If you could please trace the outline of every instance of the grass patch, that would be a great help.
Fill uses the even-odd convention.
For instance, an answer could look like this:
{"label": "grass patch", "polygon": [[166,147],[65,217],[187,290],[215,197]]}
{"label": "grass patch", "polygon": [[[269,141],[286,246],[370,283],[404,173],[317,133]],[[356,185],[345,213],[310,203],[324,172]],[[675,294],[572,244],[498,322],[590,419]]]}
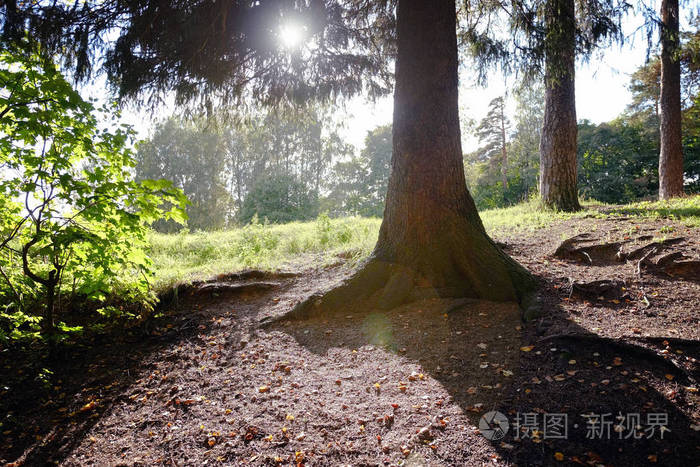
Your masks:
{"label": "grass patch", "polygon": [[665,219],[674,220],[682,223],[689,227],[700,227],[700,195],[695,195],[664,201],[647,201],[632,203],[627,205],[610,207],[610,209],[604,209],[604,211],[613,214],[656,219]]}
{"label": "grass patch", "polygon": [[[297,222],[281,225],[267,225],[255,222],[245,227],[223,231],[171,234],[150,233],[150,255],[154,262],[156,271],[155,288],[159,291],[178,283],[184,283],[250,268],[273,270],[283,267],[299,267],[312,260],[316,266],[335,261],[339,255],[356,262],[370,254],[376,241],[381,219],[353,217],[334,219],[322,215],[315,221]],[[571,218],[605,218],[615,216],[647,218],[667,218],[694,227],[700,226],[700,195],[660,202],[640,202],[622,206],[605,205],[594,201],[583,201],[583,211],[575,213],[541,210],[536,199],[512,207],[482,211],[480,215],[488,233],[496,237],[504,235],[534,231]],[[315,254],[310,260],[308,254]]]}
{"label": "grass patch", "polygon": [[376,242],[380,220],[375,218],[350,217],[332,220],[322,215],[317,220],[309,222],[296,222],[280,225],[267,225],[255,221],[246,227],[221,231],[171,234],[150,233],[149,238],[150,245],[149,253],[154,263],[156,274],[154,286],[158,292],[174,285],[212,277],[218,274],[238,271],[247,268],[272,270],[287,266],[298,267],[308,260],[308,254],[318,254],[314,258],[315,264],[332,262],[340,254],[355,260],[365,257],[370,253]]}
{"label": "grass patch", "polygon": [[573,218],[594,217],[606,217],[596,207],[601,205],[597,201],[582,202],[583,209],[575,213],[541,209],[539,199],[534,198],[526,202],[513,206],[482,211],[480,215],[485,228],[490,235],[497,236],[510,233],[528,232],[547,227],[555,223]]}

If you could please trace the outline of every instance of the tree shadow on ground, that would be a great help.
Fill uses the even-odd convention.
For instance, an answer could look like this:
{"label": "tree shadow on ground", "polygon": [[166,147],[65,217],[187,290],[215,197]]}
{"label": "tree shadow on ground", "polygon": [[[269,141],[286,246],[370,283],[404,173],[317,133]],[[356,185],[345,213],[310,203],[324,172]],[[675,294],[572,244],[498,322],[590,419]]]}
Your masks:
{"label": "tree shadow on ground", "polygon": [[[89,340],[59,347],[50,361],[41,357],[41,349],[21,347],[4,349],[0,362],[0,379],[2,383],[0,405],[3,436],[0,443],[0,465],[13,460],[18,465],[38,465],[60,464],[83,442],[91,429],[107,416],[116,404],[137,397],[132,387],[143,378],[152,378],[155,366],[151,361],[155,355],[171,361],[176,357],[164,351],[209,332],[216,324],[210,311],[197,304],[201,300],[206,300],[208,307],[224,306],[234,298],[245,299],[254,298],[270,289],[269,283],[264,282],[258,291],[236,284],[232,287],[204,287],[204,295],[189,296],[180,292],[181,303],[177,303],[177,297],[167,296],[170,309],[166,315],[149,321],[146,325],[121,333],[95,336]],[[231,328],[234,340],[245,330],[233,324]],[[47,369],[50,373],[48,379],[38,376]],[[192,292],[195,288],[190,286],[185,292]]]}
{"label": "tree shadow on ground", "polygon": [[[519,310],[513,305],[474,301],[429,300],[406,305],[390,311],[362,311],[361,303],[334,316],[282,323],[276,328],[290,335],[300,344],[317,355],[327,355],[332,348],[358,349],[369,344],[395,355],[396,365],[417,363],[423,372],[436,380],[474,425],[478,425],[482,414],[492,410],[506,414],[511,428],[504,438],[493,440],[492,444],[501,458],[519,465],[561,465],[560,460],[582,464],[644,465],[658,460],[662,465],[692,465],[697,459],[700,436],[690,427],[694,423],[687,413],[689,393],[682,387],[695,384],[689,378],[698,378],[697,369],[685,370],[669,363],[658,350],[700,358],[700,347],[692,342],[653,349],[638,343],[622,343],[601,337],[574,322],[560,306],[561,300],[556,290],[540,278],[543,316],[525,324],[521,323]],[[550,423],[555,417],[549,414],[566,414],[566,437],[556,438],[555,426],[544,427],[545,417]],[[393,382],[411,390],[410,375],[406,374],[403,381]],[[428,443],[417,435],[414,444]]]}
{"label": "tree shadow on ground", "polygon": [[[560,293],[542,280],[543,317],[523,325],[515,305],[472,301],[427,300],[388,311],[368,311],[359,303],[342,313],[301,321],[280,322],[271,330],[259,330],[245,351],[256,357],[243,363],[235,346],[277,299],[261,292],[236,319],[224,318],[234,303],[240,308],[239,294],[194,300],[152,327],[152,333],[111,340],[67,352],[52,379],[55,386],[45,391],[32,377],[12,381],[13,391],[3,394],[2,411],[12,416],[11,432],[2,446],[2,458],[23,460],[26,466],[66,461],[78,447],[86,457],[85,439],[97,424],[136,408],[124,402],[147,396],[148,386],[138,382],[159,376],[156,369],[171,365],[174,374],[199,363],[200,355],[172,353],[172,349],[193,340],[203,341],[194,348],[209,347],[201,337],[215,333],[214,325],[229,332],[230,355],[216,367],[242,370],[262,355],[249,349],[257,339],[279,353],[258,367],[268,369],[260,376],[247,369],[242,378],[251,378],[250,387],[210,388],[232,399],[252,388],[254,396],[237,403],[243,412],[259,408],[264,413],[282,401],[282,418],[297,396],[289,392],[283,402],[273,391],[299,382],[305,392],[338,373],[315,398],[298,409],[327,405],[321,412],[335,418],[307,427],[309,442],[322,436],[310,430],[347,424],[348,416],[368,416],[355,407],[328,409],[349,395],[356,401],[381,399],[369,408],[390,408],[398,401],[393,429],[399,431],[401,439],[392,439],[392,428],[386,416],[382,444],[364,444],[337,455],[371,458],[385,446],[396,450],[408,433],[415,448],[430,460],[432,438],[446,437],[444,444],[435,446],[444,465],[458,465],[468,459],[489,460],[490,454],[520,465],[559,464],[555,456],[558,451],[570,462],[642,465],[655,455],[660,465],[691,465],[697,454],[698,433],[691,429],[683,371],[663,363],[662,358],[611,343],[571,321],[561,304]],[[669,431],[660,439],[658,430],[650,439],[618,439],[611,426],[611,440],[588,439],[583,413],[663,413],[667,414]],[[475,457],[485,440],[473,430],[470,438],[455,434],[454,422],[448,419],[461,412],[475,425],[488,410],[498,410],[507,416],[511,425],[505,438],[491,441],[489,454]],[[513,439],[516,414],[538,413],[540,431],[545,413],[567,413],[569,439]],[[257,389],[271,375],[282,375],[274,362],[290,349],[296,361],[284,385],[260,395]],[[303,353],[283,344],[280,331],[320,358],[314,360],[321,368],[307,367]],[[148,409],[161,413],[179,393],[171,394],[169,381]],[[143,410],[123,428],[136,436],[148,431],[137,418],[156,414]],[[192,443],[205,453],[207,439],[188,440],[174,456],[192,451]],[[668,346],[699,358],[696,343]],[[428,405],[439,412],[411,413],[411,406]],[[274,449],[260,440],[247,449]],[[415,433],[427,423],[431,436]],[[337,436],[347,437],[347,431],[337,427]],[[5,361],[13,369],[23,366],[17,362]],[[339,388],[336,397],[326,387]],[[9,371],[3,364],[3,383]],[[358,366],[345,374],[352,361]],[[200,425],[199,418],[185,421]],[[346,439],[358,442],[353,434]]]}

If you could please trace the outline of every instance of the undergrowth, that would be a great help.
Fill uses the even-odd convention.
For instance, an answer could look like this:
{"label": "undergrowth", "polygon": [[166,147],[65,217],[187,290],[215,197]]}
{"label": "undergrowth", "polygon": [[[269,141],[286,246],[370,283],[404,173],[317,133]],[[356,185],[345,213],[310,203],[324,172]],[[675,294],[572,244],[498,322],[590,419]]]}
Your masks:
{"label": "undergrowth", "polygon": [[[156,275],[155,284],[156,290],[163,290],[175,284],[209,277],[246,268],[256,268],[269,270],[321,265],[336,261],[341,256],[357,262],[370,254],[376,241],[381,219],[372,218],[350,217],[334,219],[322,214],[317,220],[309,222],[296,222],[280,225],[269,225],[256,219],[248,226],[223,231],[170,234],[152,233],[149,237],[151,257],[155,263]],[[646,218],[667,218],[692,226],[700,226],[700,195],[659,202],[640,202],[622,206],[612,206],[593,201],[582,201],[584,209],[576,213],[570,213],[540,209],[539,201],[535,199],[511,207],[482,211],[480,215],[488,233],[496,237],[534,231],[571,218],[603,218],[627,216]]]}
{"label": "undergrowth", "polygon": [[249,268],[268,270],[302,268],[306,266],[317,266],[337,261],[339,255],[354,261],[368,256],[376,241],[380,220],[375,218],[350,217],[334,219],[322,214],[313,222],[294,222],[280,225],[261,222],[256,218],[246,227],[220,231],[171,234],[150,233],[149,238],[150,247],[149,252],[156,270],[155,290],[164,290],[178,283],[183,283]]}
{"label": "undergrowth", "polygon": [[[119,287],[113,288],[100,303],[86,303],[73,311],[71,322],[81,323],[86,318],[94,329],[116,319],[138,321],[143,315],[143,302],[153,300],[155,294],[166,291],[175,285],[208,279],[220,274],[236,272],[247,268],[269,270],[300,270],[322,266],[347,260],[351,266],[370,255],[376,241],[381,220],[376,218],[349,217],[334,219],[322,214],[315,221],[290,223],[281,225],[262,222],[256,218],[247,226],[222,231],[167,234],[150,232],[147,237],[147,253],[151,258],[155,275],[151,280],[150,294],[146,297],[134,295],[129,283],[130,274],[123,270],[119,276]],[[571,218],[635,217],[641,219],[668,219],[669,223],[661,233],[671,234],[676,223],[693,227],[700,227],[700,195],[662,202],[640,202],[622,206],[614,206],[584,201],[584,209],[576,214],[541,210],[536,200],[506,208],[483,211],[480,215],[488,233],[498,239],[515,234],[525,234]],[[39,313],[25,316],[30,322],[23,323],[10,306],[0,304],[0,322],[13,322],[15,332],[4,334],[11,338],[18,332],[26,338],[37,325]],[[39,309],[43,300],[38,290],[32,298]],[[20,270],[16,267],[8,272],[20,275]],[[66,296],[74,307],[69,290]],[[94,319],[87,317],[91,313],[98,313]]]}

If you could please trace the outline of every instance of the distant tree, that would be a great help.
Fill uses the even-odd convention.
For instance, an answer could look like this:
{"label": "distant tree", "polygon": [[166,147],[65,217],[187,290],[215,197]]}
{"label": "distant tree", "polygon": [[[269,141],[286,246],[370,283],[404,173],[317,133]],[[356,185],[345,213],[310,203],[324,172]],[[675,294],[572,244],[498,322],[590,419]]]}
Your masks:
{"label": "distant tree", "polygon": [[361,157],[366,161],[368,172],[368,176],[366,180],[366,184],[369,196],[369,202],[371,207],[365,215],[381,216],[383,210],[391,168],[392,144],[392,126],[390,124],[377,127],[367,133],[364,142],[364,146],[361,152]]}
{"label": "distant tree", "polygon": [[578,136],[579,184],[581,191],[584,196],[608,203],[626,203],[641,198],[649,197],[655,193],[658,187],[657,163],[658,143],[655,131],[650,132],[644,122],[637,120],[631,120],[623,116],[610,122],[596,125],[586,121],[579,124]]}
{"label": "distant tree", "polygon": [[283,106],[263,111],[253,111],[235,123],[223,121],[218,125],[225,153],[227,187],[233,198],[230,216],[238,218],[244,200],[252,188],[272,173],[286,176],[301,182],[316,196],[333,186],[331,179],[332,164],[352,153],[353,147],[342,139],[339,126],[335,122],[334,110],[329,106],[310,104],[300,108]]}
{"label": "distant tree", "polygon": [[648,62],[640,67],[632,74],[630,83],[628,87],[631,93],[632,100],[627,108],[627,112],[633,116],[636,114],[646,116],[652,115],[658,119],[659,113],[660,83],[660,71],[661,64],[658,57],[654,57]]}
{"label": "distant tree", "polygon": [[499,171],[497,166],[494,165],[492,160],[486,160],[482,158],[482,152],[478,150],[464,155],[465,175],[467,185],[477,207],[480,210],[502,207],[505,205]]}
{"label": "distant tree", "polygon": [[330,193],[325,201],[332,212],[355,214],[372,217],[382,217],[390,170],[390,165],[392,149],[391,125],[384,125],[369,131],[365,138],[364,146],[359,156],[353,157],[349,160],[336,163],[333,169],[333,183]]}
{"label": "distant tree", "polygon": [[489,137],[490,143],[472,153],[465,155],[466,177],[469,188],[479,209],[501,207],[527,199],[537,187],[539,164],[539,143],[543,117],[544,93],[543,86],[538,83],[523,82],[515,88],[516,108],[514,119],[514,129],[510,132],[510,125],[504,117],[506,123],[503,127],[509,140],[506,145],[507,156],[506,179],[506,191],[503,190],[502,153],[499,147],[502,143],[503,137],[498,111],[494,112],[493,124],[488,126],[488,119],[484,119],[482,128],[492,129],[484,135]]}
{"label": "distant tree", "polygon": [[578,201],[576,152],[577,148],[577,126],[575,96],[576,23],[575,0],[547,0],[545,4],[545,70],[544,74],[545,92],[545,111],[540,143],[540,195],[545,206],[567,211],[576,211],[581,209]]}
{"label": "distant tree", "polygon": [[377,213],[370,201],[367,181],[369,177],[367,160],[362,157],[355,156],[349,160],[336,162],[332,170],[332,177],[333,182],[330,191],[322,200],[321,211],[327,211],[332,215],[348,215],[379,216],[381,212]]}
{"label": "distant tree", "polygon": [[[693,192],[700,188],[700,182],[698,175],[700,171],[700,147],[698,143],[700,136],[699,130],[700,126],[698,99],[700,98],[700,15],[691,20],[691,31],[682,33],[680,49],[677,54],[680,62],[680,93],[683,170],[685,182],[685,190]],[[649,62],[638,68],[633,75],[629,88],[632,95],[632,102],[628,107],[624,118],[643,127],[645,136],[654,139],[657,155],[659,154],[660,129],[661,59],[655,55]],[[657,160],[656,175],[659,168]]]}
{"label": "distant tree", "polygon": [[249,223],[255,215],[261,220],[265,219],[273,223],[283,223],[301,220],[308,220],[314,218],[318,215],[318,198],[315,192],[304,183],[295,177],[284,174],[272,174],[258,180],[244,199],[239,216],[239,221],[244,224]]}
{"label": "distant tree", "polygon": [[475,131],[480,143],[482,146],[478,152],[478,158],[484,161],[489,161],[492,165],[496,165],[500,166],[500,170],[502,187],[502,195],[504,202],[507,194],[508,184],[507,174],[508,170],[507,143],[506,133],[509,129],[510,123],[505,114],[505,101],[504,96],[493,99],[489,104],[489,109],[487,114],[480,122]]}
{"label": "distant tree", "polygon": [[660,133],[659,174],[659,199],[667,199],[682,195],[684,182],[683,169],[681,100],[681,71],[680,48],[679,11],[679,0],[661,0],[661,7],[660,40],[661,46],[660,87],[659,110]]}
{"label": "distant tree", "polygon": [[540,136],[543,124],[544,110],[544,86],[540,83],[524,83],[516,88],[515,96],[516,100],[515,129],[510,145],[510,152],[511,166],[515,169],[510,186],[517,185],[518,187],[516,200],[526,199],[532,192],[533,188],[537,189],[540,155],[539,157]]}
{"label": "distant tree", "polygon": [[[152,136],[139,144],[136,155],[137,164],[135,170],[137,180],[153,178],[164,178],[173,181],[176,187],[181,188],[190,201],[187,209],[189,229],[211,230],[222,228],[228,224],[227,214],[232,200],[225,184],[225,152],[220,138],[218,134],[205,128],[203,123],[191,122],[170,118],[156,126]],[[171,221],[160,220],[154,224],[155,229],[166,232],[172,232],[181,227]]]}
{"label": "distant tree", "polygon": [[[538,79],[543,73],[545,88],[545,113],[540,143],[540,195],[545,206],[568,211],[579,210],[576,169],[576,118],[574,84],[575,62],[577,56],[588,57],[593,50],[612,40],[623,40],[618,20],[630,6],[627,2],[612,0],[587,0],[579,2],[572,0],[503,1],[485,2],[474,0],[465,7],[466,24],[462,30],[462,37],[471,47],[472,55],[476,57],[483,77],[483,68],[499,64],[505,72],[515,69],[522,71],[527,78]],[[508,33],[502,34],[505,26],[509,29]]]}

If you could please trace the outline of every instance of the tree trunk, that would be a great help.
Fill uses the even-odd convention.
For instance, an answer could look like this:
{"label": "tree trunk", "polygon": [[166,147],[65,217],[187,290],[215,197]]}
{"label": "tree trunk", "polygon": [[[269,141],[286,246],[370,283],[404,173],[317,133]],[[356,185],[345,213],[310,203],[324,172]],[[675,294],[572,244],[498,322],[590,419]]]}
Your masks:
{"label": "tree trunk", "polygon": [[44,315],[42,319],[42,334],[50,340],[53,336],[55,327],[54,318],[54,310],[56,286],[54,278],[55,271],[50,271],[48,283],[46,285],[47,299],[46,308],[44,311]]}
{"label": "tree trunk", "polygon": [[320,180],[323,170],[323,152],[322,131],[323,129],[321,120],[321,116],[317,116],[317,121],[312,124],[312,136],[314,145],[313,149],[316,160],[315,169],[315,189],[317,196],[320,192]]}
{"label": "tree trunk", "polygon": [[501,153],[502,159],[501,170],[503,193],[503,198],[504,204],[506,200],[507,184],[507,151],[506,144],[505,121],[504,109],[505,103],[503,99],[500,108],[501,136]]}
{"label": "tree trunk", "polygon": [[581,209],[578,199],[577,180],[577,127],[575,103],[575,32],[576,28],[574,0],[548,0],[545,8],[547,35],[545,54],[545,106],[543,126],[540,145],[540,195],[545,206],[564,211],[576,211]]}
{"label": "tree trunk", "polygon": [[681,71],[680,61],[677,55],[679,47],[679,0],[662,0],[661,9],[661,76],[660,99],[660,146],[659,169],[659,199],[667,199],[683,195],[683,163],[681,121],[681,87],[680,83]]}
{"label": "tree trunk", "polygon": [[384,214],[377,243],[371,257],[344,285],[332,290],[310,305],[308,301],[295,309],[297,316],[307,316],[312,305],[322,309],[346,305],[358,299],[369,297],[371,305],[387,309],[409,301],[432,297],[469,297],[497,301],[522,301],[535,283],[525,269],[505,254],[487,235],[466,186],[462,156],[458,107],[456,13],[454,0],[400,0],[398,4],[398,50],[394,104],[392,168],[389,181]]}

